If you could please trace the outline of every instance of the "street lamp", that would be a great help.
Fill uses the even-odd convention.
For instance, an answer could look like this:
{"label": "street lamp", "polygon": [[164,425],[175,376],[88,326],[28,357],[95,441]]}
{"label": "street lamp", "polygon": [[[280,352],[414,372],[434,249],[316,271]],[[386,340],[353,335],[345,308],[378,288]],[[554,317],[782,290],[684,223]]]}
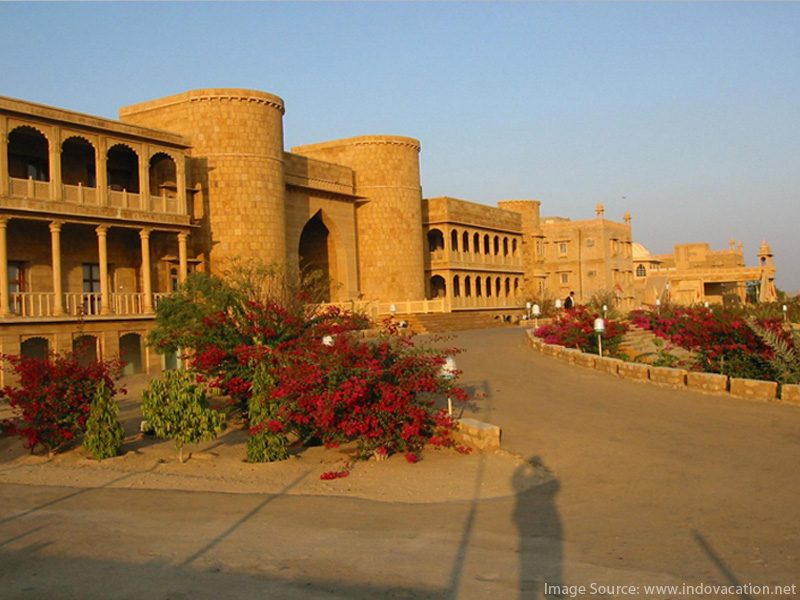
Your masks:
{"label": "street lamp", "polygon": [[658,312],[660,312],[661,303],[661,299],[659,298],[657,298],[656,301],[656,307]]}
{"label": "street lamp", "polygon": [[605,319],[600,317],[599,317],[594,320],[594,330],[597,335],[598,343],[599,356],[602,357],[603,353],[602,348],[602,335],[605,331]]}
{"label": "street lamp", "polygon": [[785,303],[784,305],[783,303],[782,308],[784,320],[786,322],[788,319],[788,307]]}
{"label": "street lamp", "polygon": [[[441,379],[448,381],[455,379],[457,369],[456,360],[452,357],[448,356],[440,369],[439,375]],[[452,401],[449,395],[447,399],[448,407],[448,415],[452,417]]]}
{"label": "street lamp", "polygon": [[604,319],[607,318],[608,305],[603,305],[602,310],[603,308],[603,317]]}
{"label": "street lamp", "polygon": [[535,319],[535,327],[538,328],[538,319],[541,313],[541,310],[539,305],[538,304],[534,304],[532,308],[533,315]]}
{"label": "street lamp", "polygon": [[557,310],[562,308],[562,300],[559,298],[555,300],[555,307]]}
{"label": "street lamp", "polygon": [[526,302],[526,312],[528,320],[532,319],[531,318],[531,310],[532,306],[531,302]]}

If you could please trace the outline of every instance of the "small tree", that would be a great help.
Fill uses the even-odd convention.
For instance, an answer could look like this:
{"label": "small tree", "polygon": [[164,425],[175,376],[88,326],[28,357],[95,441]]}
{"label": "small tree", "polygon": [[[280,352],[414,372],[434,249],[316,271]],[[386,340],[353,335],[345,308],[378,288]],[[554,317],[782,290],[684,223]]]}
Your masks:
{"label": "small tree", "polygon": [[118,456],[124,439],[124,430],[117,417],[119,411],[118,406],[105,382],[101,381],[98,386],[92,401],[90,413],[86,425],[86,433],[83,443],[84,448],[92,453],[93,457],[98,460]]}
{"label": "small tree", "polygon": [[142,414],[160,439],[174,439],[176,449],[179,453],[179,461],[183,463],[183,445],[187,443],[197,443],[214,439],[224,428],[225,415],[209,407],[208,398],[205,388],[198,383],[195,374],[185,371],[167,371],[164,379],[151,381],[150,388],[142,392]]}

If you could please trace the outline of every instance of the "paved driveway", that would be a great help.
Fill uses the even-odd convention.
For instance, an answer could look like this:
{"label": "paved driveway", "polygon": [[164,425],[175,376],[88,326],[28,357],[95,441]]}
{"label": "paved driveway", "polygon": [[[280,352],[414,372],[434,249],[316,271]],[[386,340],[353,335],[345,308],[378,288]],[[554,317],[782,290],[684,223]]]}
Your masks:
{"label": "paved driveway", "polygon": [[[680,598],[682,584],[740,586],[738,598],[763,597],[744,585],[800,585],[800,507],[800,409],[646,386],[565,364],[530,351],[519,328],[460,333],[456,342],[468,350],[458,358],[465,385],[479,396],[465,412],[503,426],[505,448],[544,466],[554,475],[547,483],[530,488],[522,471],[513,478],[518,494],[490,500],[411,504],[294,495],[290,485],[280,494],[238,494],[11,485],[0,487],[0,599],[13,599],[346,598],[540,598],[545,585],[586,586],[580,597]],[[678,591],[646,591],[644,585],[678,585]],[[619,585],[636,585],[635,590],[610,589]],[[789,593],[769,598],[793,598],[799,595]]]}

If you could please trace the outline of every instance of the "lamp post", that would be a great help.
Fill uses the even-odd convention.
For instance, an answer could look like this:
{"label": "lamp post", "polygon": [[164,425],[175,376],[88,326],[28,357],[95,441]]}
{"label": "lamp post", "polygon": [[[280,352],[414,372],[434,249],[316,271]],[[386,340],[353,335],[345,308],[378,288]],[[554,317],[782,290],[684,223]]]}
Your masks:
{"label": "lamp post", "polygon": [[597,335],[599,356],[602,357],[603,353],[602,348],[602,335],[605,330],[605,319],[599,317],[594,320],[594,330]]}
{"label": "lamp post", "polygon": [[607,318],[608,305],[603,305],[602,310],[603,308],[603,317],[604,319]]}
{"label": "lamp post", "polygon": [[526,302],[526,312],[528,320],[532,319],[531,318],[531,310],[532,306],[531,302]]}
{"label": "lamp post", "polygon": [[[440,373],[439,374],[440,378],[449,381],[455,379],[457,368],[455,358],[448,356],[440,369]],[[447,399],[448,407],[448,415],[452,417],[452,401],[449,395]]]}
{"label": "lamp post", "polygon": [[788,306],[785,304],[783,304],[782,307],[784,321],[785,323],[788,319]]}
{"label": "lamp post", "polygon": [[532,312],[535,320],[535,327],[538,328],[538,319],[541,313],[541,310],[539,305],[538,304],[534,304],[532,308]]}
{"label": "lamp post", "polygon": [[555,300],[555,307],[557,310],[562,308],[562,300],[559,298]]}
{"label": "lamp post", "polygon": [[658,312],[660,313],[661,301],[660,297],[659,299],[658,297],[656,300],[656,307]]}

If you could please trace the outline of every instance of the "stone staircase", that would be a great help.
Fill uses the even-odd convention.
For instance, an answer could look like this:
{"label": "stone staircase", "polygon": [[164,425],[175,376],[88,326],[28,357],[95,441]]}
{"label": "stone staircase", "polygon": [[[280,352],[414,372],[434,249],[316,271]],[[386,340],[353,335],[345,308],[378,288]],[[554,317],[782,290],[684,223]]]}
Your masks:
{"label": "stone staircase", "polygon": [[[648,330],[642,328],[631,324],[619,348],[620,352],[626,354],[631,360],[638,359],[638,361],[649,363],[655,361],[658,355],[659,351],[664,349],[665,344],[659,345],[655,342],[656,336]],[[669,350],[671,354],[683,360],[688,360],[692,357],[690,352],[681,348],[674,347]]]}
{"label": "stone staircase", "polygon": [[[520,316],[519,311],[503,310],[498,309],[486,311],[459,311],[447,313],[413,314],[396,314],[397,321],[406,321],[409,327],[415,334],[434,333],[447,333],[457,331],[495,328],[515,326],[515,322]],[[503,320],[505,316],[510,316],[510,321]]]}

